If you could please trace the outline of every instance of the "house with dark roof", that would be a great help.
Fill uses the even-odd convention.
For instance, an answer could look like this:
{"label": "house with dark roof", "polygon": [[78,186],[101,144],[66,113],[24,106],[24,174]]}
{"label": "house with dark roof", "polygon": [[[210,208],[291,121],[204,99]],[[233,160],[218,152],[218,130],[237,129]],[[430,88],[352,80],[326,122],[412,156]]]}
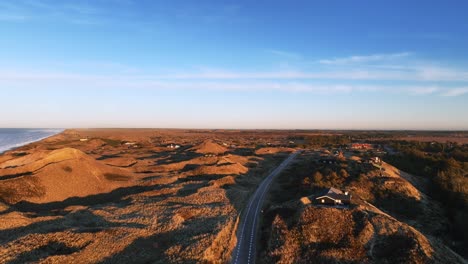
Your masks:
{"label": "house with dark roof", "polygon": [[319,159],[320,164],[321,163],[328,164],[337,164],[338,162],[338,160],[334,157],[329,156],[331,157],[326,157]]}
{"label": "house with dark roof", "polygon": [[325,191],[322,195],[321,195],[315,198],[316,203],[318,204],[337,205],[341,205],[346,204],[344,205],[350,204],[351,200],[351,195],[347,192],[343,192],[340,190],[332,187]]}
{"label": "house with dark roof", "polygon": [[380,157],[374,156],[376,157],[371,157],[370,160],[370,162],[378,164],[379,163],[381,163],[382,159],[381,161]]}

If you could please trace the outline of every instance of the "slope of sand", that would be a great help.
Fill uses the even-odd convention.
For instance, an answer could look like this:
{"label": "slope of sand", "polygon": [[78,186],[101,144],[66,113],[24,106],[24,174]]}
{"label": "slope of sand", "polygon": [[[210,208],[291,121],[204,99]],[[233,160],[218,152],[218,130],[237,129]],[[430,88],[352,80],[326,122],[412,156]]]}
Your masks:
{"label": "slope of sand", "polygon": [[185,171],[192,171],[188,173],[191,175],[196,174],[242,174],[246,173],[249,169],[245,166],[250,162],[256,162],[251,160],[253,156],[241,156],[230,154],[222,156],[216,157],[197,157],[184,161],[161,165],[157,167],[157,171],[163,171],[161,172],[178,170]]}
{"label": "slope of sand", "polygon": [[224,163],[224,164],[209,166],[202,165],[193,170],[192,174],[197,175],[220,175],[239,174],[243,174],[247,173],[248,169],[248,168],[238,163]]}
{"label": "slope of sand", "polygon": [[189,149],[189,151],[191,151],[202,154],[222,154],[226,152],[227,150],[228,149],[220,145],[213,141],[214,140],[208,139],[210,140],[206,140],[200,144]]}
{"label": "slope of sand", "polygon": [[[122,169],[109,166],[99,162],[79,150],[70,148],[58,149],[44,156],[43,154],[39,155],[37,160],[24,164],[24,160],[31,161],[25,157],[17,161],[11,160],[8,164],[23,164],[25,165],[2,170],[0,178],[1,182],[0,189],[0,198],[10,203],[15,203],[21,200],[32,202],[46,202],[59,201],[76,196],[81,197],[110,191],[116,188],[130,184],[132,180],[132,174]],[[10,178],[2,181],[2,176]]]}
{"label": "slope of sand", "polygon": [[[42,159],[46,157],[50,151],[40,150],[39,150],[24,156],[18,157],[9,157],[9,159],[0,163],[0,169],[14,168],[17,167],[23,166],[36,161]],[[0,173],[4,174],[5,173],[1,172]],[[7,157],[6,155],[3,157]]]}
{"label": "slope of sand", "polygon": [[464,263],[461,258],[439,242],[432,242],[417,230],[406,224],[398,221],[390,216],[373,211],[361,206],[350,210],[311,206],[307,206],[300,210],[295,218],[297,223],[290,229],[278,214],[272,224],[272,228],[268,244],[267,254],[264,258],[265,263],[327,263],[344,262],[379,263]]}
{"label": "slope of sand", "polygon": [[265,147],[263,148],[257,149],[255,152],[256,155],[277,154],[275,153],[286,152],[294,152],[295,150],[296,149],[281,147]]}

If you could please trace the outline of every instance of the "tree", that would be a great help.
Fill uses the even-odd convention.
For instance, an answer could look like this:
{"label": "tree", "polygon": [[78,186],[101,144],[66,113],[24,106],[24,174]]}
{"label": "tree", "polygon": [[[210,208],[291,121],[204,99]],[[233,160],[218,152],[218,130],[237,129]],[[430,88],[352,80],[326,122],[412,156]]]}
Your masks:
{"label": "tree", "polygon": [[340,179],[339,178],[336,172],[332,171],[328,176],[328,179],[331,184],[336,185]]}
{"label": "tree", "polygon": [[278,215],[276,215],[272,223],[270,238],[268,244],[269,257],[271,261],[276,262],[279,260],[282,254],[282,249],[286,241],[286,237],[288,233],[287,225],[286,224],[282,218]]}
{"label": "tree", "polygon": [[311,183],[310,179],[309,177],[305,177],[302,181],[303,188],[304,187],[310,187]]}
{"label": "tree", "polygon": [[349,177],[349,176],[348,172],[344,169],[343,168],[339,171],[339,175],[340,177],[345,179]]}
{"label": "tree", "polygon": [[322,181],[323,177],[323,175],[318,171],[316,171],[313,175],[313,179],[314,183],[320,183]]}

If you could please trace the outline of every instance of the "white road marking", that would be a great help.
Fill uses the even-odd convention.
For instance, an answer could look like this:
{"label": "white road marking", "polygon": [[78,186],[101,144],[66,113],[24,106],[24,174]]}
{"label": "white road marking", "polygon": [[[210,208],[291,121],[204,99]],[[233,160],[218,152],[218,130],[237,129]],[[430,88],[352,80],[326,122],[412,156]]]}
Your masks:
{"label": "white road marking", "polygon": [[[244,218],[244,221],[241,233],[241,236],[238,245],[237,251],[236,258],[234,263],[237,264],[238,259],[240,251],[240,245],[242,244],[243,236],[245,228],[247,222],[247,218],[248,217]],[[247,211],[246,216],[248,215],[253,204],[253,200],[255,199],[253,199],[249,202],[249,206]]]}
{"label": "white road marking", "polygon": [[[258,215],[260,211],[260,206],[263,202],[265,194],[274,178],[290,161],[296,157],[299,152],[296,152],[291,155],[284,161],[274,170],[270,174],[263,182],[261,182],[259,187],[251,198],[247,212],[245,216],[242,228],[240,238],[237,244],[237,251],[235,260],[234,264],[238,263],[240,252],[242,246],[244,233],[248,217],[251,211],[252,205],[256,202],[254,214],[254,220],[250,236],[248,257],[247,264],[250,264],[251,258],[252,253],[254,245],[254,236],[256,231],[256,227]],[[255,262],[255,258],[253,258],[253,262]]]}

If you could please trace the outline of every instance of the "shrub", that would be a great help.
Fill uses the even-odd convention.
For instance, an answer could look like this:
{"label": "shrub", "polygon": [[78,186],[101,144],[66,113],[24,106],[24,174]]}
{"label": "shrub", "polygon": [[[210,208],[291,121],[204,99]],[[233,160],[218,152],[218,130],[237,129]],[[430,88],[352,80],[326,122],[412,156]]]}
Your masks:
{"label": "shrub", "polygon": [[339,172],[340,177],[343,178],[348,178],[349,174],[348,173],[345,169],[341,169]]}
{"label": "shrub", "polygon": [[16,153],[12,153],[12,156],[16,157],[20,157],[24,156],[28,154],[27,152],[14,152]]}
{"label": "shrub", "polygon": [[111,173],[108,173],[104,174],[104,176],[107,180],[114,181],[128,181],[131,177],[129,176],[117,174]]}
{"label": "shrub", "polygon": [[316,171],[313,176],[313,180],[315,183],[319,183],[322,182],[323,176],[319,171]]}

